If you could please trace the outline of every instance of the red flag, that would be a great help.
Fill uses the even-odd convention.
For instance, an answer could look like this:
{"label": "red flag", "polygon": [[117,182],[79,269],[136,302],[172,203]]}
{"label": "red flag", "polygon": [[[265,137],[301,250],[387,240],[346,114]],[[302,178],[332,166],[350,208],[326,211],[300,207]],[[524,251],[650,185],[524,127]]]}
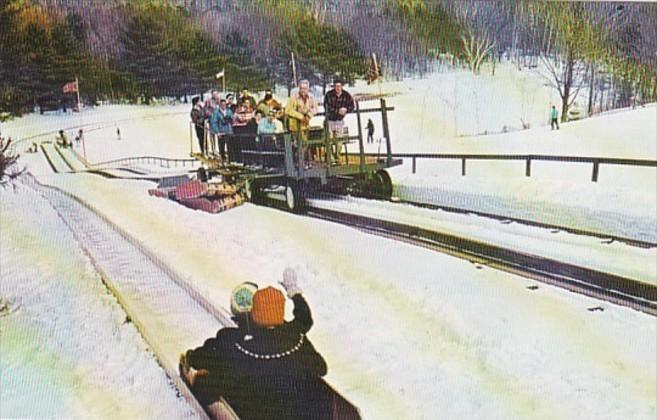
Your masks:
{"label": "red flag", "polygon": [[72,81],[74,82],[69,82],[64,85],[63,88],[63,93],[73,93],[78,92],[78,86],[77,81]]}

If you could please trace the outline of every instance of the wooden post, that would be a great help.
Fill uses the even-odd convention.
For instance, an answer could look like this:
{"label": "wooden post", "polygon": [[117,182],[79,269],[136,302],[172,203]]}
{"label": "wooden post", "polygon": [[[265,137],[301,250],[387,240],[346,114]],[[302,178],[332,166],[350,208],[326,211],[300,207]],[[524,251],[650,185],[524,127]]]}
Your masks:
{"label": "wooden post", "polygon": [[189,124],[190,130],[190,156],[193,156],[193,144],[194,128],[194,122],[190,122],[190,126]]}
{"label": "wooden post", "polygon": [[382,116],[383,134],[386,139],[387,153],[387,164],[388,166],[392,165],[392,159],[391,142],[389,132],[389,128],[387,115],[386,102],[384,98],[380,98]]}
{"label": "wooden post", "polygon": [[290,133],[286,133],[284,136],[285,158],[285,165],[286,175],[289,177],[293,176],[294,172],[294,156],[292,146],[292,137]]}
{"label": "wooden post", "polygon": [[530,177],[531,175],[531,159],[527,159],[526,162],[525,175],[526,177]]}
{"label": "wooden post", "polygon": [[462,176],[465,176],[466,174],[466,158],[462,158]]}
{"label": "wooden post", "polygon": [[83,154],[85,162],[85,165],[88,165],[87,155],[86,152],[86,148],[85,135],[84,133],[80,134],[80,135],[82,142],[83,150]]}
{"label": "wooden post", "polygon": [[[355,100],[355,105],[356,111],[358,132],[359,150],[360,155],[359,164],[359,171],[362,175],[365,171],[365,159],[364,152],[365,154],[364,148],[362,132],[362,126],[359,106],[359,102]],[[348,165],[348,153],[346,157]]]}
{"label": "wooden post", "polygon": [[412,173],[415,174],[416,172],[416,156],[413,156],[412,159]]}
{"label": "wooden post", "polygon": [[330,151],[329,132],[328,124],[328,120],[325,118],[323,123],[324,129],[324,159],[323,159],[327,166],[329,175],[331,175],[330,160],[329,155]]}
{"label": "wooden post", "polygon": [[598,162],[597,160],[593,162],[593,169],[592,178],[592,182],[596,182],[598,181],[599,167],[599,160]]}
{"label": "wooden post", "polygon": [[301,130],[296,133],[297,135],[297,140],[296,138],[298,155],[297,159],[298,165],[298,176],[303,176],[305,169],[305,159],[306,149],[307,145],[305,140],[303,138]]}

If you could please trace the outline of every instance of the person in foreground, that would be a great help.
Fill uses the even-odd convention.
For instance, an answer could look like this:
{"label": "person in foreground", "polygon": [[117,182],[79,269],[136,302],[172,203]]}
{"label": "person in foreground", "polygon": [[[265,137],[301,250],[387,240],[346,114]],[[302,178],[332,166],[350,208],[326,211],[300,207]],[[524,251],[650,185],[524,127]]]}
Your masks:
{"label": "person in foreground", "polygon": [[319,383],[328,370],[323,358],[316,350],[306,335],[313,323],[310,309],[297,282],[296,273],[291,269],[286,269],[281,284],[294,304],[294,320],[286,322],[284,318],[286,297],[279,289],[268,287],[255,291],[249,303],[249,292],[255,289],[240,286],[236,288],[231,299],[231,307],[238,327],[221,328],[215,338],[207,339],[202,347],[188,351],[181,361],[197,372],[191,380],[192,389],[200,402],[207,406],[222,396],[242,420],[257,419],[312,419],[330,418],[327,398],[321,396]]}

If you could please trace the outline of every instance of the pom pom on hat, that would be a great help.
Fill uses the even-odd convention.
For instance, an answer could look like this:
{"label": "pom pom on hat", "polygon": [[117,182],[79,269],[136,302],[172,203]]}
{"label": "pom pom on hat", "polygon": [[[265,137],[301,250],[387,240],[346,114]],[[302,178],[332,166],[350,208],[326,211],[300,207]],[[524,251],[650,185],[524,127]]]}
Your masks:
{"label": "pom pom on hat", "polygon": [[248,313],[252,310],[254,294],[258,291],[258,287],[255,283],[249,282],[244,282],[234,288],[231,294],[231,312],[235,315],[240,315]]}
{"label": "pom pom on hat", "polygon": [[259,290],[253,295],[253,305],[251,311],[251,318],[256,325],[263,327],[270,327],[282,325],[284,323],[285,297],[281,291],[272,287]]}

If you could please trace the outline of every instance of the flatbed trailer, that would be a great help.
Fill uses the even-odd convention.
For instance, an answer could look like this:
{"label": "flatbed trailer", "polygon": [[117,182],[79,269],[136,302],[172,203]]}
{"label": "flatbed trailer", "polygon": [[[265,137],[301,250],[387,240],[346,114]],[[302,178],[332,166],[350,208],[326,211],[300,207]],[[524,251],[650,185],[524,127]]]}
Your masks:
{"label": "flatbed trailer", "polygon": [[[200,178],[211,178],[218,175],[227,182],[234,183],[251,202],[264,203],[269,199],[283,202],[290,211],[302,211],[306,197],[315,192],[327,190],[337,192],[343,191],[363,195],[392,196],[392,184],[387,169],[402,164],[402,159],[393,159],[387,114],[395,108],[386,106],[385,99],[381,99],[379,108],[361,109],[357,101],[354,112],[358,125],[358,134],[330,138],[326,124],[309,128],[307,141],[300,139],[298,133],[288,132],[267,135],[241,134],[228,135],[230,162],[220,159],[215,143],[205,141],[211,152],[202,153],[194,152],[193,130],[190,129],[191,156],[201,161],[202,167],[199,171]],[[361,115],[366,113],[381,113],[386,150],[378,156],[365,156],[362,130]],[[344,144],[337,162],[332,162],[329,156],[336,140]],[[307,159],[307,148],[313,148],[314,159]],[[350,145],[357,145],[357,150],[349,151]]]}

